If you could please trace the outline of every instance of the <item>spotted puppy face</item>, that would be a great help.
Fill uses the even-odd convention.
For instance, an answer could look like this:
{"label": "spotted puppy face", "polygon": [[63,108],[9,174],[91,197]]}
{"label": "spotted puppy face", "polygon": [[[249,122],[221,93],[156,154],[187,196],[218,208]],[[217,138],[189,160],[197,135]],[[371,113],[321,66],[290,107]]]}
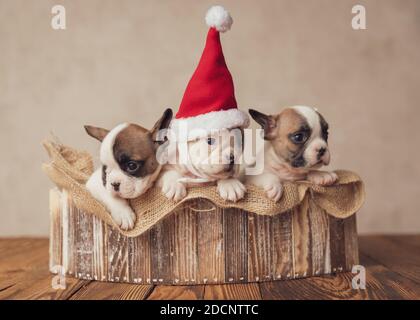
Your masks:
{"label": "spotted puppy face", "polygon": [[100,159],[102,166],[102,183],[106,190],[113,195],[121,198],[128,199],[136,198],[147,190],[153,183],[159,173],[161,167],[156,158],[156,151],[160,144],[156,140],[159,131],[168,128],[170,122],[172,117],[172,111],[168,108],[163,115],[150,131],[138,125],[125,123],[119,125],[110,131],[105,129],[91,126],[85,126],[87,133],[91,136],[102,142],[100,152]]}
{"label": "spotted puppy face", "polygon": [[328,146],[328,124],[320,113],[315,108],[304,106],[296,106],[287,108],[277,115],[266,115],[255,110],[250,110],[250,114],[255,121],[260,124],[264,131],[264,138],[270,141],[273,148],[278,157],[282,159],[289,165],[294,168],[310,169],[317,168],[323,165],[328,165],[330,161],[330,154]]}

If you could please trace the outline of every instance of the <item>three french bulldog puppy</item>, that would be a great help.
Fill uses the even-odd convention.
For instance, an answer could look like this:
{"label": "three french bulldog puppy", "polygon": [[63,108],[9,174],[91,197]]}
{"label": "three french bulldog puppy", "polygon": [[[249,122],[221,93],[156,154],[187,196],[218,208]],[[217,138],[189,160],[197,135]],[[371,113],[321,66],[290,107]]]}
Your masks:
{"label": "three french bulldog puppy", "polygon": [[337,176],[334,172],[318,171],[322,165],[328,165],[330,161],[330,154],[328,146],[328,124],[315,108],[303,106],[288,107],[276,115],[266,115],[255,110],[249,110],[250,115],[264,130],[265,147],[257,156],[257,161],[264,161],[264,170],[260,175],[241,176],[240,160],[243,148],[243,132],[241,128],[219,130],[210,135],[186,142],[187,162],[179,162],[178,150],[175,163],[161,164],[157,157],[158,148],[162,143],[162,137],[158,138],[158,133],[170,127],[173,112],[168,108],[151,130],[132,124],[122,124],[109,131],[98,127],[85,126],[87,133],[101,142],[100,155],[101,167],[92,174],[86,185],[92,195],[106,206],[115,222],[123,229],[133,229],[136,217],[127,200],[135,198],[147,191],[155,182],[167,198],[176,201],[182,200],[187,194],[190,187],[204,184],[216,184],[220,196],[225,200],[235,202],[244,197],[247,187],[240,181],[246,178],[246,183],[255,185],[264,189],[268,198],[278,202],[283,192],[282,182],[286,181],[307,180],[315,184],[327,186],[336,182]]}

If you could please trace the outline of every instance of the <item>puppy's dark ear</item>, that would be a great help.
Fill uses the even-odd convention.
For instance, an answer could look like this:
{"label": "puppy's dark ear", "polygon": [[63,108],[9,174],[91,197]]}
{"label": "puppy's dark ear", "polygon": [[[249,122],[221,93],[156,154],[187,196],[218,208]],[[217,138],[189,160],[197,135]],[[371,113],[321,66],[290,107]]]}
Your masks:
{"label": "puppy's dark ear", "polygon": [[87,133],[92,137],[102,142],[105,137],[109,132],[109,130],[98,127],[91,126],[87,125],[84,126],[84,127]]}
{"label": "puppy's dark ear", "polygon": [[155,124],[151,131],[152,135],[153,141],[159,141],[163,142],[165,136],[159,135],[160,130],[163,130],[168,128],[172,119],[173,114],[172,110],[169,108],[164,111],[164,112],[162,116]]}
{"label": "puppy's dark ear", "polygon": [[273,116],[269,115],[266,115],[258,111],[251,109],[249,109],[249,113],[254,120],[259,124],[260,124],[262,128],[264,131],[264,138],[265,140],[269,140],[274,139],[275,135],[275,131],[277,124],[276,125],[276,120]]}

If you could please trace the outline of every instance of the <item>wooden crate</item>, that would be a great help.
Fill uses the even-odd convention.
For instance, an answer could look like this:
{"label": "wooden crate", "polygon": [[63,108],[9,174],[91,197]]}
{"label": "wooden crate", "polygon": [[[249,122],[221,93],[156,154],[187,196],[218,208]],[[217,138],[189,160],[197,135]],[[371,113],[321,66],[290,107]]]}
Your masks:
{"label": "wooden crate", "polygon": [[257,282],[275,280],[283,280],[322,275],[351,270],[352,266],[358,263],[358,247],[355,215],[345,219],[337,219],[327,214],[308,197],[296,209],[274,216],[263,216],[237,209],[223,209],[215,207],[209,201],[200,199],[192,201],[182,208],[175,211],[140,236],[131,238],[122,235],[116,230],[99,219],[76,208],[67,193],[56,190],[50,191],[51,221],[50,250],[50,270],[55,273],[61,266],[68,275],[82,279],[149,284],[165,284],[180,285]]}

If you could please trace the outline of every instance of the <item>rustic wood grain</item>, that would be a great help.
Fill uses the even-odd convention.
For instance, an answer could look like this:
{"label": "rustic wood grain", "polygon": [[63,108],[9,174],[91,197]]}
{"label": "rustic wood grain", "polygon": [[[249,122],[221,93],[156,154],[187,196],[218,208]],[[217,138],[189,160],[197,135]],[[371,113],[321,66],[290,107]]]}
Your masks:
{"label": "rustic wood grain", "polygon": [[[167,280],[171,279],[176,282],[188,284],[193,284],[200,283],[200,279],[197,278],[198,261],[197,250],[197,213],[190,209],[190,206],[187,206],[173,214],[173,248],[171,252],[173,264],[173,273]],[[190,205],[194,207],[194,203]]]}
{"label": "rustic wood grain", "polygon": [[[144,234],[131,239],[122,235],[118,231],[91,215],[84,213],[74,206],[72,200],[65,192],[60,193],[61,214],[53,223],[51,241],[51,250],[58,253],[51,255],[50,263],[56,265],[60,259],[68,273],[82,279],[149,284],[165,284],[182,285],[256,282],[274,280],[285,280],[348,270],[357,262],[357,247],[356,226],[354,217],[344,220],[329,217],[326,212],[317,207],[310,197],[306,197],[300,206],[278,216],[263,216],[233,208],[227,209],[217,208],[206,199],[195,200],[186,204],[165,218]],[[52,207],[57,206],[56,194],[52,194]]]}
{"label": "rustic wood grain", "polygon": [[66,290],[56,290],[51,287],[51,282],[54,276],[48,273],[48,239],[0,239],[0,253],[2,257],[0,261],[0,299],[143,299],[150,295],[155,294],[152,298],[163,297],[175,297],[199,299],[204,298],[213,298],[250,299],[259,295],[256,286],[260,286],[260,291],[262,299],[420,299],[420,285],[413,276],[418,265],[417,242],[418,236],[406,239],[395,236],[390,237],[378,236],[359,237],[361,250],[360,263],[366,267],[367,285],[366,290],[353,290],[350,285],[354,274],[348,273],[341,273],[336,276],[315,277],[289,281],[277,281],[247,284],[192,286],[164,286],[151,294],[153,286],[146,286],[116,283],[91,282],[68,277]]}
{"label": "rustic wood grain", "polygon": [[174,215],[177,213],[173,213],[165,218],[159,223],[154,226],[151,230],[151,268],[152,278],[151,280],[152,284],[163,283],[163,282],[170,283],[174,282],[173,265],[174,236]]}
{"label": "rustic wood grain", "polygon": [[272,261],[273,279],[286,279],[291,277],[293,272],[293,242],[292,231],[290,227],[292,224],[292,211],[285,212],[286,213],[272,217]]}
{"label": "rustic wood grain", "polygon": [[78,212],[74,215],[75,221],[75,244],[74,244],[76,259],[77,262],[75,272],[78,278],[88,279],[92,279],[93,265],[93,226],[92,215],[87,214],[76,208],[72,208]]}
{"label": "rustic wood grain", "polygon": [[360,252],[369,257],[379,262],[389,269],[419,284],[420,284],[420,256],[417,250],[414,250],[409,246],[394,241],[390,238],[382,236],[371,236],[367,237],[361,237],[359,243]]}
{"label": "rustic wood grain", "polygon": [[156,285],[150,296],[146,299],[151,300],[196,300],[203,299],[204,291],[204,285],[184,286],[172,286],[161,285],[157,286]]}
{"label": "rustic wood grain", "polygon": [[292,249],[293,263],[293,270],[292,277],[295,278],[305,277],[311,275],[312,271],[312,252],[311,248],[312,242],[309,215],[309,201],[307,198],[295,209],[293,209],[292,220],[292,233],[293,245]]}
{"label": "rustic wood grain", "polygon": [[77,291],[85,284],[89,281],[72,278],[65,279],[66,285],[65,289],[53,289],[52,284],[53,278],[57,276],[51,275],[47,270],[43,270],[40,272],[32,272],[30,276],[23,277],[14,285],[0,292],[0,300],[60,300],[68,299],[73,293]]}
{"label": "rustic wood grain", "polygon": [[353,290],[351,286],[351,280],[353,276],[351,273],[340,273],[334,276],[328,275],[321,277],[314,277],[303,279],[298,279],[290,281],[281,281],[260,283],[261,292],[263,299],[270,300],[296,300],[300,299],[319,300],[356,299],[356,300],[365,299],[366,295],[366,290]]}
{"label": "rustic wood grain", "polygon": [[354,216],[349,217],[344,220],[344,235],[345,257],[345,270],[350,271],[354,265],[359,265],[359,252],[358,243],[357,228],[356,215],[352,215]]}
{"label": "rustic wood grain", "polygon": [[137,237],[132,238],[128,238],[128,265],[129,281],[131,282],[145,284],[150,284],[152,276],[151,269],[151,231],[146,231],[145,233]]}
{"label": "rustic wood grain", "polygon": [[248,250],[249,254],[248,259],[248,281],[266,281],[272,279],[273,275],[272,264],[271,249],[273,245],[272,242],[272,229],[271,231],[272,223],[272,217],[268,216],[263,216],[250,213],[248,215]]}
{"label": "rustic wood grain", "polygon": [[259,287],[257,283],[250,283],[246,284],[236,284],[214,285],[206,285],[204,293],[204,299],[215,300],[261,300],[262,297],[260,291]]}
{"label": "rustic wood grain", "polygon": [[216,207],[208,201],[199,200],[195,206],[197,211],[197,247],[198,269],[198,277],[199,283],[216,283],[225,277],[225,250],[226,250],[223,239],[224,235],[223,226],[223,214],[222,209]]}
{"label": "rustic wood grain", "polygon": [[367,288],[370,292],[370,296],[376,299],[386,299],[399,300],[403,299],[410,300],[418,300],[420,296],[420,285],[404,277],[399,274],[388,269],[380,263],[361,253],[361,264],[366,268]]}
{"label": "rustic wood grain", "polygon": [[336,272],[340,272],[345,270],[346,262],[346,252],[344,232],[344,220],[335,218],[336,217],[329,216],[330,236],[330,244],[331,266],[331,272],[335,273]]}
{"label": "rustic wood grain", "polygon": [[223,209],[223,226],[224,248],[225,248],[223,260],[225,265],[224,272],[225,275],[224,280],[226,282],[233,282],[248,281],[248,261],[249,257],[248,252],[249,252],[248,243],[248,213],[234,208]]}
{"label": "rustic wood grain", "polygon": [[74,294],[70,298],[70,300],[142,300],[146,298],[150,293],[153,289],[153,285],[137,285],[121,283],[112,283],[92,281],[88,284],[84,286]]}
{"label": "rustic wood grain", "polygon": [[63,266],[62,257],[63,254],[62,251],[63,246],[62,241],[63,237],[62,232],[62,224],[63,226],[62,216],[61,195],[58,189],[51,189],[49,195],[50,205],[49,203],[50,211],[50,244],[49,253],[50,257],[49,262],[49,267],[51,271],[57,267],[55,266]]}
{"label": "rustic wood grain", "polygon": [[123,236],[118,230],[107,226],[106,230],[107,244],[107,269],[108,271],[107,280],[113,282],[124,282],[128,281],[128,244],[127,237]]}
{"label": "rustic wood grain", "polygon": [[107,261],[108,257],[107,227],[107,225],[100,219],[95,216],[92,216],[93,239],[93,243],[92,264],[93,262],[92,271],[93,275],[92,276],[94,280],[100,280],[102,281],[107,279],[108,271],[108,265]]}
{"label": "rustic wood grain", "polygon": [[330,240],[330,231],[329,220],[328,216],[325,211],[320,208],[312,201],[309,202],[309,209],[308,216],[310,224],[311,251],[312,265],[311,275],[318,275],[327,274],[331,272],[331,263]]}

